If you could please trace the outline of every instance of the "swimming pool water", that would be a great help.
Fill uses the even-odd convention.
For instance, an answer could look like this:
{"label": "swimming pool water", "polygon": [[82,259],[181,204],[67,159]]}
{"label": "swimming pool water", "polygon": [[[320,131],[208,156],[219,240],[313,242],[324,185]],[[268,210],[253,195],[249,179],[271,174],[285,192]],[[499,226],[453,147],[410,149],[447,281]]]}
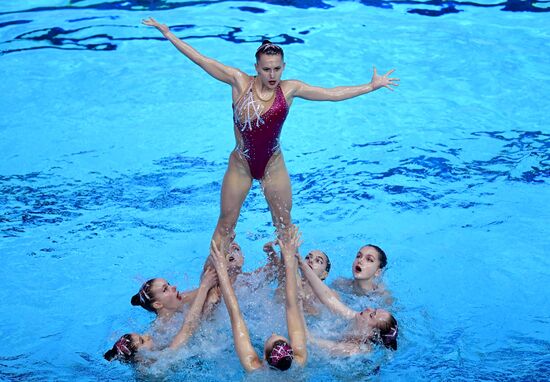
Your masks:
{"label": "swimming pool water", "polygon": [[[226,313],[222,306],[187,348],[148,371],[105,362],[101,356],[121,333],[148,330],[152,317],[128,303],[143,280],[161,275],[184,289],[196,286],[218,213],[220,185],[233,144],[229,89],[195,68],[154,30],[139,25],[141,19],[152,15],[205,54],[252,73],[255,48],[265,36],[284,46],[287,65],[284,76],[324,87],[369,82],[373,64],[382,72],[394,67],[402,85],[394,94],[383,90],[341,103],[294,102],[282,134],[282,145],[293,186],[293,217],[304,233],[303,251],[321,247],[334,263],[328,283],[340,276],[349,277],[353,254],[366,242],[378,243],[388,254],[390,264],[383,277],[396,300],[392,309],[400,324],[399,350],[391,355],[380,351],[366,358],[328,359],[313,347],[311,361],[304,371],[293,370],[289,377],[300,380],[546,380],[549,373],[549,219],[550,131],[548,127],[550,40],[546,2],[459,3],[312,1],[283,2],[49,1],[3,1],[0,7],[0,191],[0,285],[1,313],[0,379],[26,381],[61,380],[196,380],[290,378],[273,372],[245,376],[232,349]],[[263,264],[262,244],[274,234],[266,204],[257,183],[246,200],[236,232],[246,257],[245,271]],[[239,291],[257,350],[272,328],[285,332],[280,307],[268,303],[266,291],[252,295]],[[327,330],[310,321],[313,330]]]}

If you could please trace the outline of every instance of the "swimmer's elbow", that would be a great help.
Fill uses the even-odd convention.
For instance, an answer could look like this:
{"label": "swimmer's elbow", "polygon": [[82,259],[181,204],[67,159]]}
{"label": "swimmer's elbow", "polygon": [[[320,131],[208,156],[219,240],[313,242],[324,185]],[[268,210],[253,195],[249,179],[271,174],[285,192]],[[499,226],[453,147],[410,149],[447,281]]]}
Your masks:
{"label": "swimmer's elbow", "polygon": [[294,360],[296,363],[298,365],[302,367],[305,366],[305,365],[307,361],[307,355],[304,357],[295,356]]}
{"label": "swimmer's elbow", "polygon": [[300,347],[293,349],[294,351],[294,360],[297,364],[304,367],[307,361],[308,355],[306,347],[304,346],[305,347]]}
{"label": "swimmer's elbow", "polygon": [[262,367],[262,363],[257,356],[258,355],[252,355],[254,356],[249,356],[244,359],[241,363],[242,363],[244,369],[248,372],[252,372],[261,368]]}

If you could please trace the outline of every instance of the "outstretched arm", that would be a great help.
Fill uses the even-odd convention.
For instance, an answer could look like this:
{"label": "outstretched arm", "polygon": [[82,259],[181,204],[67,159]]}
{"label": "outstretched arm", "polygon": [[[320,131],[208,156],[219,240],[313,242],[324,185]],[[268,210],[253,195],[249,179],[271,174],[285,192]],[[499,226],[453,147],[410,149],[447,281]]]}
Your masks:
{"label": "outstretched arm", "polygon": [[218,80],[236,87],[240,84],[248,82],[248,76],[240,70],[223,64],[202,54],[185,42],[180,39],[171,32],[167,25],[158,23],[156,20],[151,17],[149,19],[145,19],[141,22],[145,25],[152,26],[159,30],[177,49],[193,62],[199,66],[209,74]]}
{"label": "outstretched arm", "polygon": [[227,270],[227,261],[225,257],[221,252],[214,241],[212,241],[210,253],[211,261],[215,268],[218,275],[218,280],[227,309],[230,317],[232,328],[235,347],[241,363],[246,371],[252,371],[262,367],[262,362],[258,356],[251,343],[248,329],[242,316],[234,290],[231,284]]}
{"label": "outstretched arm", "polygon": [[376,90],[382,87],[385,87],[393,91],[393,87],[398,87],[399,78],[388,78],[394,72],[393,68],[381,77],[374,66],[371,82],[367,84],[355,86],[342,86],[331,88],[325,88],[312,86],[300,81],[294,80],[285,81],[290,88],[289,96],[294,97],[317,101],[340,101],[356,97]]}
{"label": "outstretched arm", "polygon": [[172,341],[169,347],[171,349],[177,349],[186,344],[192,335],[196,330],[200,322],[201,314],[208,292],[216,283],[216,271],[210,267],[207,267],[202,276],[200,285],[197,291],[197,293],[183,324],[181,328]]}
{"label": "outstretched arm", "polygon": [[348,319],[352,319],[355,316],[356,312],[351,309],[339,300],[336,293],[327,286],[302,259],[299,254],[296,254],[300,268],[304,276],[311,286],[315,294],[323,304],[327,306],[331,311]]}
{"label": "outstretched arm", "polygon": [[361,346],[360,344],[348,342],[341,342],[330,340],[322,339],[311,336],[308,337],[311,343],[319,347],[326,349],[331,353],[337,355],[349,356],[361,353],[367,353],[371,350],[370,346],[365,345]]}
{"label": "outstretched arm", "polygon": [[295,359],[299,364],[304,365],[307,360],[306,333],[305,321],[302,309],[298,302],[297,277],[296,255],[301,242],[301,237],[296,226],[293,226],[289,232],[287,237],[278,240],[285,265],[285,276],[286,280],[285,287],[286,300],[285,298],[286,309],[287,327],[289,336]]}

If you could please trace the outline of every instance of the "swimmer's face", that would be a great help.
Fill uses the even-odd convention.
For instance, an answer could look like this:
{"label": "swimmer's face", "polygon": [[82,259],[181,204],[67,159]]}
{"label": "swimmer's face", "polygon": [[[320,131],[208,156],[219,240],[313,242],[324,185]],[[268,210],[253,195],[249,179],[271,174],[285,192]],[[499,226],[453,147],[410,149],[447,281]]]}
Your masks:
{"label": "swimmer's face", "polygon": [[379,254],[376,249],[370,246],[363,246],[358,252],[352,266],[352,272],[355,279],[360,280],[369,280],[380,275],[381,271],[380,265]]}
{"label": "swimmer's face", "polygon": [[321,251],[317,250],[312,250],[306,255],[305,260],[307,264],[322,281],[328,276],[327,270],[326,272],[327,266],[327,258],[325,254]]}
{"label": "swimmer's face", "polygon": [[153,348],[153,341],[151,336],[149,335],[142,335],[135,333],[133,333],[129,336],[131,336],[131,340],[133,348],[139,351],[140,350],[152,350]]}
{"label": "swimmer's face", "polygon": [[391,319],[391,314],[387,311],[383,309],[376,309],[368,308],[355,315],[355,322],[357,327],[360,331],[365,332],[371,333],[375,329],[379,329],[387,325],[387,324]]}
{"label": "swimmer's face", "polygon": [[157,278],[151,285],[149,290],[152,297],[155,300],[152,305],[157,311],[163,308],[169,311],[176,311],[181,307],[183,303],[182,298],[180,294],[177,290],[176,286],[170,285],[167,280],[161,278]]}
{"label": "swimmer's face", "polygon": [[273,333],[265,342],[264,347],[264,357],[266,360],[268,356],[271,352],[275,343],[276,342],[280,340],[290,343],[285,337]]}
{"label": "swimmer's face", "polygon": [[258,78],[261,82],[263,86],[273,90],[276,88],[280,81],[282,73],[285,67],[285,63],[283,61],[282,56],[278,54],[274,55],[261,54],[255,66],[258,74]]}
{"label": "swimmer's face", "polygon": [[240,271],[244,263],[244,257],[241,248],[237,242],[231,242],[229,250],[229,254],[227,258],[228,262],[228,269],[235,271]]}

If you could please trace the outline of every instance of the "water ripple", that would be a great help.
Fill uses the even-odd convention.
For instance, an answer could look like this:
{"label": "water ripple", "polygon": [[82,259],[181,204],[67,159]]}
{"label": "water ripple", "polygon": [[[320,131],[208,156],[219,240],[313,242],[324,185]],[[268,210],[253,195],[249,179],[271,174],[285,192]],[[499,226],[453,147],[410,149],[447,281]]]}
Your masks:
{"label": "water ripple", "polygon": [[[337,220],[350,216],[357,207],[375,199],[392,206],[398,211],[430,208],[435,206],[469,208],[491,204],[485,197],[492,194],[489,184],[497,182],[507,182],[529,184],[544,184],[550,176],[550,144],[549,133],[518,131],[512,133],[492,132],[475,132],[471,135],[481,141],[489,139],[492,144],[503,142],[495,154],[483,159],[460,160],[463,153],[460,148],[444,147],[439,151],[421,150],[425,152],[434,151],[429,155],[414,155],[392,161],[397,166],[381,167],[384,160],[378,161],[340,158],[322,168],[316,167],[301,173],[291,174],[295,201],[327,206],[320,219]],[[129,227],[141,227],[169,232],[181,232],[185,230],[172,222],[147,222],[129,211],[144,211],[207,206],[217,201],[220,183],[217,175],[209,178],[210,174],[222,174],[226,164],[212,162],[202,158],[175,155],[154,161],[154,172],[128,174],[112,177],[90,172],[91,180],[66,179],[58,166],[48,171],[0,176],[0,230],[4,237],[17,236],[32,227],[78,219],[89,212],[113,211],[80,224],[74,232],[119,231]],[[245,203],[246,211],[266,213],[267,207],[258,189],[254,189]],[[392,159],[405,154],[393,152],[396,144],[382,145],[379,141],[355,145],[356,153],[360,154],[370,147],[377,146],[392,153]],[[309,154],[312,164],[319,163],[315,157],[325,155],[323,150]],[[174,184],[183,180],[186,184]]]}

